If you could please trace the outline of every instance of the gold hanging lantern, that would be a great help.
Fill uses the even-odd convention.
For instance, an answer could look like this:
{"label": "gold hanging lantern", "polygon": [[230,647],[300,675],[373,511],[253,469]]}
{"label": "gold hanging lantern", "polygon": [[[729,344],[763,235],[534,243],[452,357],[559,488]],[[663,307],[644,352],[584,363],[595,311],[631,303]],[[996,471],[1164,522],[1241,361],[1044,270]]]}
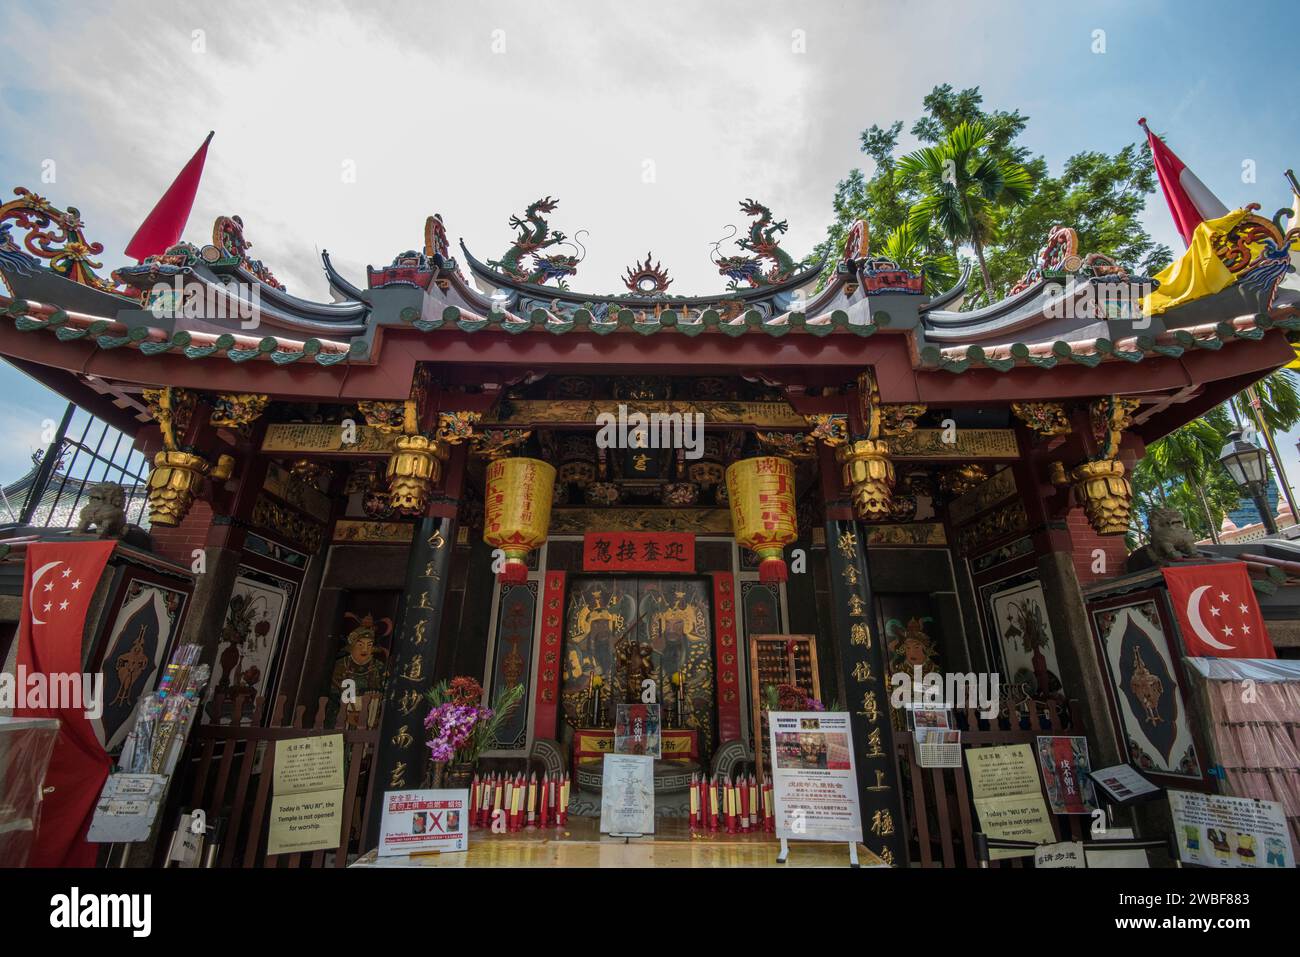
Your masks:
{"label": "gold hanging lantern", "polygon": [[1132,489],[1123,464],[1116,459],[1104,459],[1083,463],[1074,469],[1071,475],[1075,499],[1083,508],[1090,525],[1099,535],[1116,535],[1128,532],[1132,501]]}
{"label": "gold hanging lantern", "polygon": [[151,525],[173,527],[179,525],[184,519],[211,468],[210,464],[201,456],[184,451],[164,450],[157,453],[148,479],[147,488]]}
{"label": "gold hanging lantern", "polygon": [[837,449],[837,459],[840,465],[843,484],[850,489],[855,514],[864,521],[880,521],[889,519],[895,478],[894,467],[889,458],[889,446],[884,440],[859,439],[845,443]]}
{"label": "gold hanging lantern", "polygon": [[527,568],[524,560],[528,553],[543,544],[547,536],[556,474],[555,468],[546,462],[529,458],[506,458],[489,462],[486,473],[484,542],[504,551],[505,563],[498,575],[501,583],[524,583],[527,579]]}
{"label": "gold hanging lantern", "polygon": [[394,510],[400,513],[418,515],[423,514],[433,487],[441,476],[441,459],[439,443],[419,434],[400,436],[396,442],[396,450],[388,461],[386,473],[389,487],[389,500]]}
{"label": "gold hanging lantern", "polygon": [[760,557],[759,576],[761,581],[771,583],[787,580],[788,574],[783,555],[784,547],[797,539],[797,521],[795,499],[794,462],[785,458],[767,456],[747,459],[732,464],[726,471],[727,494],[735,536],[739,544],[754,551]]}

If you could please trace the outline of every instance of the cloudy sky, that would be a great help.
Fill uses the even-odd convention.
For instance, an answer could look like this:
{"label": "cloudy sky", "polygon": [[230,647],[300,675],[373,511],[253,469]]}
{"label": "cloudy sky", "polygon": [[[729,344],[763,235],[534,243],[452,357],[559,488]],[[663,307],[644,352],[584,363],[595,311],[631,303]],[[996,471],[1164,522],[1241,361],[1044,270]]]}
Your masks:
{"label": "cloudy sky", "polygon": [[[802,257],[825,234],[835,183],[862,161],[857,135],[871,123],[911,122],[934,85],[981,86],[988,108],[1020,109],[1032,119],[1023,142],[1057,169],[1069,154],[1088,149],[1113,151],[1140,138],[1136,118],[1143,114],[1229,207],[1256,200],[1269,212],[1290,201],[1280,170],[1300,163],[1294,32],[1292,4],[1186,2],[1022,3],[766,2],[244,3],[216,3],[5,3],[0,10],[0,187],[24,185],[83,213],[89,238],[105,243],[105,271],[123,263],[126,239],[210,129],[216,133],[186,239],[202,244],[218,214],[241,214],[254,251],[296,294],[326,298],[316,250],[328,249],[343,272],[361,281],[365,268],[419,244],[425,215],[441,211],[453,242],[462,237],[480,259],[501,255],[512,234],[507,218],[544,194],[560,198],[551,224],[572,236],[585,228],[588,254],[573,285],[593,292],[616,291],[623,268],[652,251],[675,278],[673,293],[708,293],[722,288],[708,251],[729,224],[742,222],[737,202],[752,195],[791,223],[785,246]],[[40,418],[57,417],[62,401],[6,367],[0,370],[0,480],[11,480],[39,441]],[[1167,211],[1156,196],[1147,220],[1156,237],[1178,248]],[[1259,181],[1242,182],[1248,160]]]}

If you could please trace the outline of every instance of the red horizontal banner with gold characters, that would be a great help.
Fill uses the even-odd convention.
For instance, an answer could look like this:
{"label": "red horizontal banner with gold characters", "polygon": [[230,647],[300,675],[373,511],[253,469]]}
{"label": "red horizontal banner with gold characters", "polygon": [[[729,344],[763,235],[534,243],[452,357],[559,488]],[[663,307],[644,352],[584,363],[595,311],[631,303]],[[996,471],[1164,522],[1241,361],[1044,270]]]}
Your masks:
{"label": "red horizontal banner with gold characters", "polygon": [[690,573],[695,571],[695,536],[690,533],[630,532],[610,532],[606,533],[589,533],[584,536],[583,563],[584,571],[669,572]]}

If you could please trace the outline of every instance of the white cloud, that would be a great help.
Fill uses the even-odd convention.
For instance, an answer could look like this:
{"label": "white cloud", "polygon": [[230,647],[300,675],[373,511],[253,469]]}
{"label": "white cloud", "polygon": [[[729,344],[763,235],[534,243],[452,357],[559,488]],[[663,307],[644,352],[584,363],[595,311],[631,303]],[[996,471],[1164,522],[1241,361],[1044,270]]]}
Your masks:
{"label": "white cloud", "polygon": [[[622,268],[651,250],[676,279],[673,292],[713,292],[724,286],[707,254],[728,223],[743,223],[737,201],[753,196],[791,224],[784,246],[802,256],[825,234],[835,182],[860,161],[856,135],[869,123],[914,115],[933,84],[966,73],[989,54],[964,40],[968,28],[990,23],[988,12],[923,5],[900,17],[896,7],[743,3],[570,4],[388,4],[356,10],[337,4],[173,4],[166,19],[144,2],[65,9],[56,25],[47,14],[5,9],[0,46],[15,83],[0,108],[10,156],[30,165],[3,170],[36,189],[40,159],[58,161],[58,183],[38,189],[57,203],[78,205],[111,268],[132,231],[209,129],[217,132],[186,239],[203,243],[217,214],[241,214],[254,250],[293,291],[324,298],[315,247],[327,248],[353,278],[419,242],[425,215],[442,212],[453,242],[462,235],[479,258],[499,257],[513,235],[506,218],[548,192],[562,201],[550,222],[571,236],[586,227],[589,255],[573,285],[596,292],[617,291]],[[356,163],[356,184],[340,181],[345,159]],[[806,53],[793,52],[793,31],[804,30]],[[657,182],[642,182],[645,161],[653,161]],[[202,30],[206,53],[192,52],[195,30]]]}

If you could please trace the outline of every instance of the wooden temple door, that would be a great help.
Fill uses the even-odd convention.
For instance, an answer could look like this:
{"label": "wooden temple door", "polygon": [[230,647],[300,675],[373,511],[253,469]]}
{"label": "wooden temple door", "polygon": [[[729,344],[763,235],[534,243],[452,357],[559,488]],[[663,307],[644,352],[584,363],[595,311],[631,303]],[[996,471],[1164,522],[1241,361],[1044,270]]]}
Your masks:
{"label": "wooden temple door", "polygon": [[[640,699],[639,690],[626,688],[627,656],[635,652],[633,643],[650,646],[651,675],[658,685],[664,729],[685,728],[697,733],[699,757],[706,762],[716,740],[714,669],[709,580],[704,578],[684,577],[637,578],[608,576],[575,578],[569,590],[565,627],[561,697],[567,723],[574,728],[613,727],[613,704]],[[600,705],[597,711],[595,676],[600,676]],[[674,684],[673,675],[681,675],[680,685]]]}

